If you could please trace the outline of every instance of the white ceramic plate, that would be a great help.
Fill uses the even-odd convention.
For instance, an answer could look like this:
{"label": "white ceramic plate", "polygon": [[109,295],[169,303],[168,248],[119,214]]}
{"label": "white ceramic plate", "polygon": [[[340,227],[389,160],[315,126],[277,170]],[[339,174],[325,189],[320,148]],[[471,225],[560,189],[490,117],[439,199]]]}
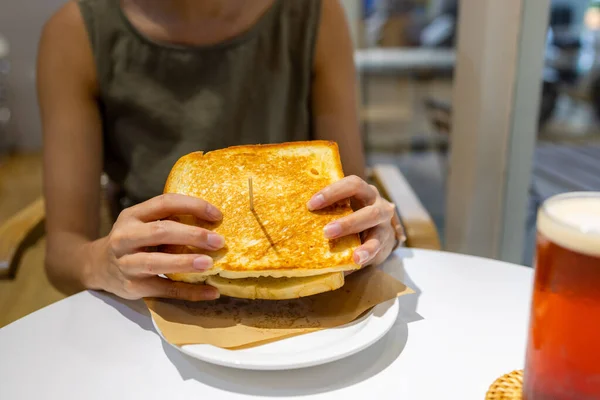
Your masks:
{"label": "white ceramic plate", "polygon": [[[174,347],[186,354],[197,359],[210,363],[233,368],[256,370],[284,370],[310,367],[338,360],[354,354],[368,347],[384,336],[394,324],[397,318],[399,310],[398,298],[376,306],[368,313],[349,324],[336,328],[328,329],[285,339],[253,348],[240,350],[228,350],[209,345],[187,345]],[[162,333],[153,321],[155,328],[162,337]]]}

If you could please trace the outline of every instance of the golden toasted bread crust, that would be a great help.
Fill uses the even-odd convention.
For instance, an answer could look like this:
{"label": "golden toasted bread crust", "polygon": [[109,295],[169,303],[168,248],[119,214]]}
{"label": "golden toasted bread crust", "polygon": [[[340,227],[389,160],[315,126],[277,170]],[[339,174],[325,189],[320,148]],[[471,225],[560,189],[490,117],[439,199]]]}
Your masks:
{"label": "golden toasted bread crust", "polygon": [[[312,141],[265,145],[237,146],[206,153],[196,152],[182,157],[174,166],[165,185],[165,193],[176,193],[199,197],[218,207],[224,215],[222,222],[215,224],[197,220],[189,216],[173,217],[181,222],[199,226],[212,230],[224,236],[226,240],[226,246],[222,251],[208,252],[185,246],[164,246],[161,250],[171,253],[203,253],[212,256],[215,261],[212,269],[202,273],[170,274],[171,279],[192,282],[203,281],[207,276],[216,274],[229,279],[267,276],[274,277],[290,277],[311,276],[360,268],[353,262],[353,251],[361,243],[358,234],[331,241],[324,237],[323,228],[329,223],[353,212],[348,201],[329,207],[324,211],[310,212],[305,205],[315,193],[344,176],[337,145],[326,141]],[[249,175],[253,177],[254,212],[250,211],[248,180]]]}

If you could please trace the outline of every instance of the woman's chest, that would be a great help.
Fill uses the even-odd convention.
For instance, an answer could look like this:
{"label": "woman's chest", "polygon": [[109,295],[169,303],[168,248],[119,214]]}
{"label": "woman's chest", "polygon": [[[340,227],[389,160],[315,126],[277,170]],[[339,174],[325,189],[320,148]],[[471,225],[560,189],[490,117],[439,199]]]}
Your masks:
{"label": "woman's chest", "polygon": [[162,53],[147,51],[140,47],[114,52],[110,70],[104,82],[101,98],[105,112],[105,132],[119,147],[131,147],[143,142],[160,152],[162,148],[183,142],[192,143],[204,149],[217,148],[244,143],[271,142],[306,139],[310,129],[310,101],[311,69],[303,68],[290,52],[274,52],[264,46],[247,47],[212,54]]}

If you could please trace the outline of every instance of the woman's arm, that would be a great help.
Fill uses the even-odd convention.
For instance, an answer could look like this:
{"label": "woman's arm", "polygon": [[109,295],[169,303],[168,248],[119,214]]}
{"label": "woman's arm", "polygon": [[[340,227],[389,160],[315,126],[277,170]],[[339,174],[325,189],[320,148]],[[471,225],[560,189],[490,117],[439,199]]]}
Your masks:
{"label": "woman's arm", "polygon": [[314,78],[312,86],[312,113],[316,138],[326,140],[331,140],[338,143],[345,174],[365,178],[365,160],[358,122],[357,83],[353,57],[354,51],[344,11],[338,0],[322,0],[322,9],[320,25],[315,52],[314,71]]}
{"label": "woman's arm", "polygon": [[95,98],[97,91],[94,62],[82,19],[75,2],[69,2],[48,21],[43,30],[39,49],[37,75],[38,98],[41,113],[44,144],[44,193],[46,204],[46,220],[47,242],[46,265],[49,278],[62,292],[71,293],[84,288],[88,273],[83,250],[86,244],[97,238],[99,229],[100,183],[102,152],[101,122]]}

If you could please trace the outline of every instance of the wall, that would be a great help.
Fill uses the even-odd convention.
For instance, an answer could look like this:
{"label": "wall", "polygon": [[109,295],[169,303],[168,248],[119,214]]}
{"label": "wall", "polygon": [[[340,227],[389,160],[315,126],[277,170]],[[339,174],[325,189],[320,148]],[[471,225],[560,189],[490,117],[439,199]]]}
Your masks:
{"label": "wall", "polygon": [[9,79],[9,89],[11,96],[10,106],[12,111],[12,120],[9,134],[15,138],[17,149],[25,151],[37,150],[41,148],[41,132],[35,87],[35,67],[39,37],[43,25],[50,15],[63,4],[66,0],[0,0],[0,33],[7,38],[10,46],[9,59],[12,67]]}

